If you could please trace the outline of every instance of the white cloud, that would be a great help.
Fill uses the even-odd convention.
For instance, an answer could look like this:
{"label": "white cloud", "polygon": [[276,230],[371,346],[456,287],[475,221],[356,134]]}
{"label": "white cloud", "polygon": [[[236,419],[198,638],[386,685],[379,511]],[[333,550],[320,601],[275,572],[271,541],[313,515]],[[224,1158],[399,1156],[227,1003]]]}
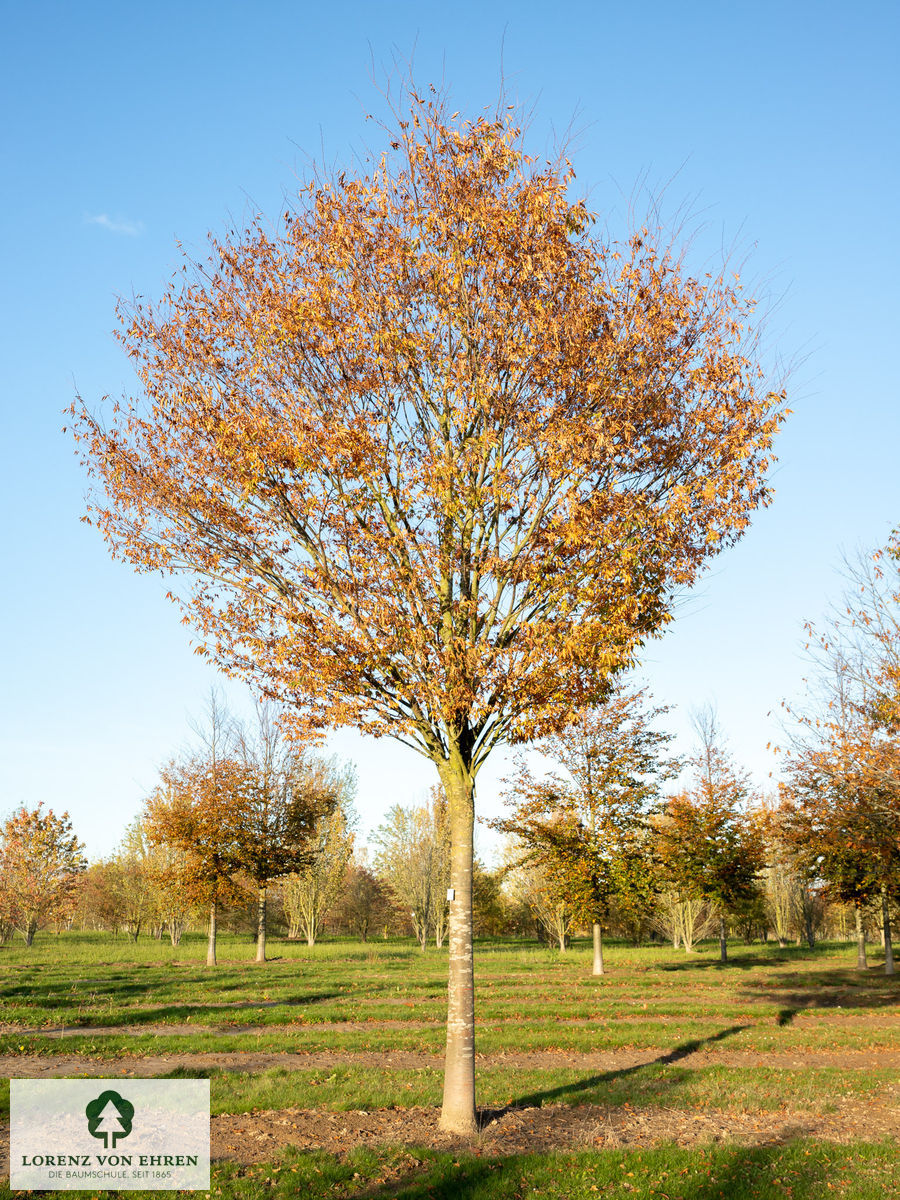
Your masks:
{"label": "white cloud", "polygon": [[130,236],[138,236],[144,232],[144,224],[140,221],[133,221],[120,217],[111,218],[106,213],[95,215],[89,215],[85,217],[86,222],[97,225],[115,234]]}

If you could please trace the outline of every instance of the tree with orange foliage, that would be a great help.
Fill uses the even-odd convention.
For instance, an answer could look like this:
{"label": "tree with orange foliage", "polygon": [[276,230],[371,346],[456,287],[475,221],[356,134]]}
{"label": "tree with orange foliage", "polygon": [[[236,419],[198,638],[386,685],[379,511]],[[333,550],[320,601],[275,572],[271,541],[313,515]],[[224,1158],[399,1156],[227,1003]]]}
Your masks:
{"label": "tree with orange foliage", "polygon": [[35,809],[29,810],[24,805],[10,815],[0,830],[0,916],[5,924],[19,931],[27,946],[31,946],[37,930],[44,921],[65,917],[73,910],[79,881],[87,866],[83,852],[84,846],[75,835],[67,811],[57,816],[51,808],[43,814],[39,803]]}
{"label": "tree with orange foliage", "polygon": [[168,869],[172,877],[163,876],[163,883],[181,888],[190,902],[209,906],[207,966],[215,966],[217,951],[217,921],[220,905],[241,893],[234,877],[241,866],[241,818],[253,780],[244,764],[231,758],[196,756],[179,762],[172,761],[161,772],[161,782],[144,803],[143,826],[150,844],[171,847],[179,853],[171,858]]}
{"label": "tree with orange foliage", "polygon": [[900,533],[894,531],[886,547],[845,565],[848,584],[843,605],[823,633],[808,625],[810,653],[817,668],[818,694],[806,710],[791,712],[797,722],[786,761],[780,826],[809,877],[825,881],[832,894],[855,905],[858,967],[866,969],[862,908],[869,903],[881,906],[886,974],[894,974],[890,905],[900,892],[897,880],[900,869]]}
{"label": "tree with orange foliage", "polygon": [[176,599],[217,664],[291,706],[300,730],[350,724],[369,734],[393,736],[433,761],[448,798],[452,851],[447,1049],[442,1128],[460,1133],[475,1131],[472,889],[475,779],[494,747],[552,733],[607,694],[608,680],[670,619],[672,596],[747,528],[752,512],[770,497],[765,480],[784,399],[763,387],[753,330],[754,306],[734,279],[692,276],[663,233],[642,227],[620,244],[604,238],[583,200],[571,198],[573,171],[565,159],[542,163],[527,155],[510,111],[461,120],[433,90],[422,97],[410,91],[388,134],[390,147],[359,176],[313,177],[275,231],[262,221],[212,242],[212,257],[155,304],[121,305],[122,338],[140,376],[140,396],[116,404],[110,425],[73,404],[85,463],[102,490],[90,498],[87,518],[101,529],[113,553],[141,571],[161,570],[182,579]]}

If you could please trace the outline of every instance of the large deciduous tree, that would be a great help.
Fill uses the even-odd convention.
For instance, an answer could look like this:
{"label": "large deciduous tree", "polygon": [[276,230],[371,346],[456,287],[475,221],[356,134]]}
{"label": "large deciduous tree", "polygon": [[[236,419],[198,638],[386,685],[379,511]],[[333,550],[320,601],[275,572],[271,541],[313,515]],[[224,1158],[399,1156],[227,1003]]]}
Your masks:
{"label": "large deciduous tree", "polygon": [[461,1133],[475,1130],[472,880],[475,779],[494,746],[550,733],[605,696],[609,678],[669,619],[673,593],[689,584],[709,558],[738,538],[768,494],[765,479],[783,400],[763,387],[750,301],[732,277],[692,274],[665,234],[644,227],[615,243],[573,192],[570,164],[529,158],[511,112],[462,120],[433,92],[409,97],[388,131],[389,147],[357,176],[313,177],[275,229],[262,221],[213,241],[211,258],[171,285],[161,302],[122,305],[122,339],[141,377],[140,395],[118,404],[109,424],[74,405],[86,464],[100,486],[87,511],[117,555],[141,570],[179,575],[173,589],[206,649],[222,667],[293,706],[299,724],[319,728],[347,724],[409,744],[433,761],[447,796],[453,845],[447,1050],[442,1126]]}

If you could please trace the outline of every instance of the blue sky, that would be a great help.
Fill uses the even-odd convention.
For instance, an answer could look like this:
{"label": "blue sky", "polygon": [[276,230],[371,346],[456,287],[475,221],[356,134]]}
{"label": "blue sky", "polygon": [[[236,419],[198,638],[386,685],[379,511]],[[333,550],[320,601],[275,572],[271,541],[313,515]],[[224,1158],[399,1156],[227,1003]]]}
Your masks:
{"label": "blue sky", "polygon": [[[373,83],[396,56],[414,59],[416,80],[449,83],[456,108],[473,115],[496,100],[502,64],[511,97],[534,109],[530,136],[538,150],[573,125],[573,165],[594,209],[618,220],[637,180],[662,188],[668,213],[687,202],[702,227],[695,247],[700,259],[725,245],[752,252],[747,271],[773,303],[766,330],[770,354],[795,363],[789,386],[792,414],[779,440],[774,502],[738,547],[722,555],[683,604],[671,632],[647,649],[644,664],[658,702],[677,706],[669,723],[688,748],[690,708],[714,701],[736,757],[764,784],[775,762],[765,745],[778,737],[778,703],[803,689],[802,622],[819,616],[837,594],[840,550],[879,544],[899,522],[897,337],[898,5],[891,3],[570,3],[560,10],[541,3],[459,2],[446,8],[400,3],[99,3],[5,3],[0,4],[2,152],[0,307],[4,585],[0,594],[0,814],[23,802],[69,809],[91,855],[108,854],[154,781],[157,768],[188,736],[187,717],[200,712],[216,673],[195,656],[163,583],[111,562],[98,534],[80,523],[85,485],[61,416],[77,389],[93,404],[132,388],[131,368],[112,336],[116,295],[158,295],[180,261],[175,239],[202,255],[207,230],[221,232],[258,211],[275,216],[316,157],[353,169],[354,154],[379,140],[364,116],[382,104]],[[416,799],[432,784],[432,768],[409,751],[343,731],[329,745],[358,762],[362,827],[372,828],[391,804]],[[505,759],[499,754],[479,779],[479,811],[493,814]],[[245,694],[231,686],[231,703],[246,709]]]}

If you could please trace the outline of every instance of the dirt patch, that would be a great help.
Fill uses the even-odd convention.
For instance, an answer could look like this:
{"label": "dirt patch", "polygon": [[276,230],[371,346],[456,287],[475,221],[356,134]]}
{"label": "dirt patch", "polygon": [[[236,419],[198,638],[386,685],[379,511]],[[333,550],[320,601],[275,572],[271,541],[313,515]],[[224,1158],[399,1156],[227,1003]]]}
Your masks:
{"label": "dirt patch", "polygon": [[900,1112],[874,1104],[844,1108],[828,1117],[805,1112],[744,1114],[718,1110],[689,1111],[652,1108],[638,1110],[589,1106],[547,1106],[482,1113],[482,1130],[474,1141],[467,1143],[438,1129],[438,1108],[337,1112],[296,1110],[212,1119],[212,1150],[214,1158],[250,1163],[271,1159],[286,1145],[343,1154],[352,1147],[391,1144],[448,1149],[467,1147],[492,1156],[594,1147],[640,1147],[671,1141],[681,1146],[726,1142],[749,1145],[782,1143],[803,1136],[834,1142],[875,1141],[900,1136]]}
{"label": "dirt patch", "polygon": [[[0,1075],[25,1078],[133,1076],[147,1078],[163,1075],[179,1068],[208,1071],[232,1071],[250,1074],[270,1069],[301,1070],[330,1069],[336,1066],[367,1067],[398,1070],[443,1067],[443,1056],[412,1051],[346,1052],[329,1050],[321,1052],[257,1052],[199,1053],[135,1056],[120,1055],[110,1058],[63,1055],[0,1056]],[[797,1051],[785,1053],[698,1050],[690,1051],[623,1050],[610,1052],[528,1051],[476,1055],[476,1068],[505,1067],[516,1069],[575,1069],[613,1072],[653,1064],[695,1068],[722,1066],[739,1068],[756,1067],[789,1070],[801,1068],[837,1068],[847,1070],[900,1069],[900,1051]]]}
{"label": "dirt patch", "polygon": [[[589,1148],[645,1147],[667,1142],[686,1147],[712,1143],[734,1143],[742,1145],[781,1144],[803,1136],[836,1143],[871,1142],[900,1138],[900,1109],[889,1107],[876,1098],[866,1105],[848,1104],[827,1116],[807,1112],[743,1113],[708,1109],[689,1111],[660,1108],[639,1109],[557,1105],[481,1112],[481,1130],[474,1139],[461,1139],[438,1129],[439,1109],[422,1107],[341,1112],[295,1109],[211,1118],[211,1150],[213,1161],[230,1161],[245,1164],[272,1161],[288,1146],[303,1150],[320,1149],[340,1156],[359,1146],[397,1145],[468,1151],[493,1157]],[[0,1176],[8,1177],[8,1127],[0,1132]]]}

